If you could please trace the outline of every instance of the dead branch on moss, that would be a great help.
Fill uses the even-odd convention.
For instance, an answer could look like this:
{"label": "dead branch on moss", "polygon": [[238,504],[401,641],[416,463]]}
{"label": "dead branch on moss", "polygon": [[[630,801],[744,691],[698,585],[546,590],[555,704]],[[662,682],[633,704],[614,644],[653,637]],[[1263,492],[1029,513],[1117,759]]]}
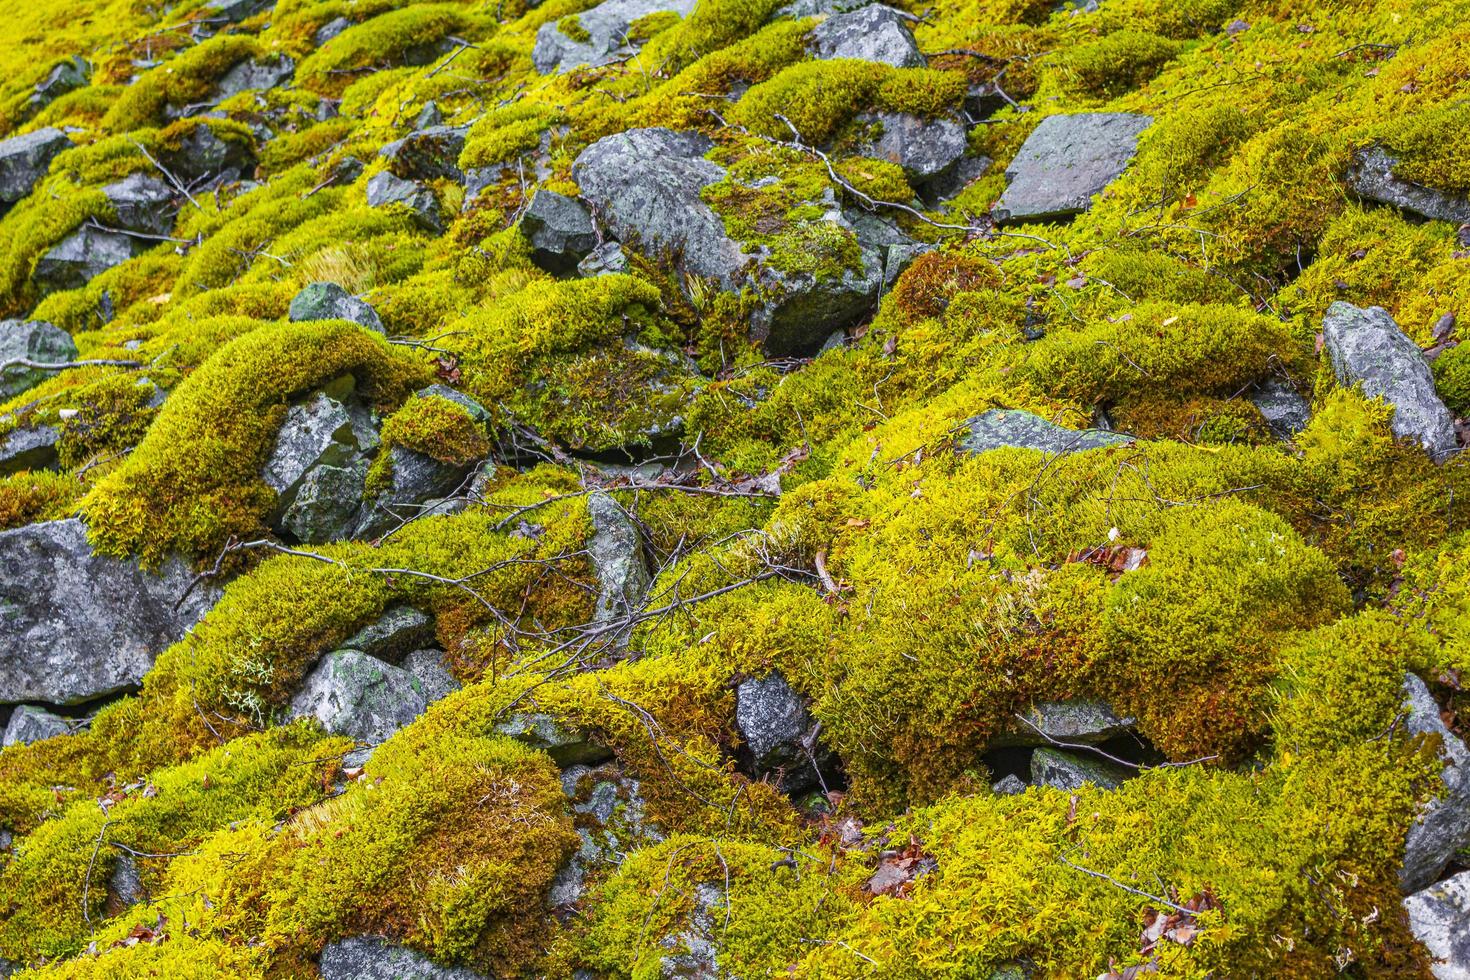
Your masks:
{"label": "dead branch on moss", "polygon": [[1104,873],[1075,864],[1062,855],[1058,855],[1057,859],[1061,864],[1087,875],[1110,883],[1121,890],[1157,903],[1183,914],[1192,915],[1192,911],[1169,900],[1140,890],[1127,885]]}
{"label": "dead branch on moss", "polygon": [[84,886],[81,901],[81,909],[84,921],[90,925],[91,921],[88,905],[89,901],[90,882],[95,866],[95,862],[107,829],[110,824],[110,816],[105,815],[89,859],[84,879]]}
{"label": "dead branch on moss", "polygon": [[0,363],[0,372],[16,367],[35,370],[56,371],[82,367],[99,366],[110,366],[130,368],[140,368],[144,366],[140,361],[117,359],[89,359],[60,362],[44,362],[23,358],[13,358]]}

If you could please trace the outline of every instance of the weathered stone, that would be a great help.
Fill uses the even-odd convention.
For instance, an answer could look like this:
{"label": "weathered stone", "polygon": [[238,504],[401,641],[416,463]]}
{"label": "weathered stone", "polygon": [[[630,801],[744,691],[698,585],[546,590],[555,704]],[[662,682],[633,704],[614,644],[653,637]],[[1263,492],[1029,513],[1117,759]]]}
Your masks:
{"label": "weathered stone", "polygon": [[892,287],[903,270],[920,255],[934,247],[931,243],[921,242],[909,236],[889,219],[878,214],[857,209],[849,209],[844,212],[844,217],[853,230],[860,245],[877,257],[882,273],[882,283],[884,291]]}
{"label": "weathered stone", "polygon": [[147,249],[152,244],[121,233],[103,230],[90,224],[86,224],[64,238],[40,257],[33,271],[32,280],[44,293],[80,288],[97,276]]}
{"label": "weathered stone", "polygon": [[108,881],[108,906],[116,914],[146,897],[146,893],[137,863],[133,856],[120,850],[114,857],[113,869]]}
{"label": "weathered stone", "polygon": [[405,180],[385,171],[375,175],[369,181],[367,187],[367,203],[372,207],[404,206],[412,212],[416,223],[421,227],[435,234],[441,234],[444,230],[437,202],[431,190],[422,184],[413,181]]}
{"label": "weathered stone", "polygon": [[114,225],[123,229],[164,236],[171,230],[178,211],[178,194],[169,184],[150,174],[135,172],[121,180],[103,187],[102,191],[115,213]]}
{"label": "weathered stone", "polygon": [[255,162],[251,146],[239,139],[225,140],[206,123],[201,122],[179,140],[178,149],[167,155],[167,165],[180,178],[195,181],[208,180],[216,184],[238,179],[252,170]]}
{"label": "weathered stone", "polygon": [[1470,222],[1470,198],[1425,186],[1394,176],[1393,169],[1399,162],[1381,147],[1371,146],[1356,152],[1348,171],[1348,186],[1361,198],[1399,208],[1429,219],[1448,221],[1456,224]]}
{"label": "weathered stone", "polygon": [[312,467],[298,483],[288,504],[280,508],[274,525],[278,531],[304,543],[321,543],[346,539],[353,536],[370,465],[366,458],[357,458],[341,466],[322,464]]}
{"label": "weathered stone", "polygon": [[958,451],[974,454],[1005,447],[1032,449],[1051,454],[1063,454],[1128,443],[1130,438],[1120,434],[1096,430],[1067,430],[1027,411],[1018,410],[991,409],[965,422],[968,430],[955,442]]}
{"label": "weathered stone", "polygon": [[328,731],[371,745],[379,744],[423,712],[428,703],[422,682],[410,672],[355,650],[343,649],[325,655],[304,681],[302,687],[291,700],[291,717],[315,717]]}
{"label": "weathered stone", "polygon": [[1105,702],[1080,699],[1039,703],[1022,713],[1026,722],[1017,721],[1002,734],[991,740],[992,747],[1015,746],[1039,746],[1048,744],[1053,740],[1072,743],[1095,744],[1129,733],[1136,723],[1132,718],[1120,717]]}
{"label": "weathered stone", "polygon": [[589,560],[599,583],[595,616],[599,622],[627,617],[640,609],[650,582],[650,576],[643,554],[641,537],[638,527],[616,501],[605,493],[598,492],[589,495],[586,506],[595,531],[588,543]]}
{"label": "weathered stone", "polygon": [[432,704],[452,692],[458,690],[461,686],[447,667],[443,651],[430,648],[426,648],[413,651],[403,658],[401,667],[417,679],[427,704]]}
{"label": "weathered stone", "polygon": [[425,647],[434,638],[434,619],[419,610],[407,605],[394,605],[385,610],[379,618],[343,642],[343,647],[360,651],[390,663],[399,663],[409,651]]}
{"label": "weathered stone", "polygon": [[92,66],[84,59],[75,55],[54,65],[46,77],[34,87],[34,91],[28,101],[29,108],[33,111],[41,109],[63,95],[86,85]]}
{"label": "weathered stone", "polygon": [[1338,380],[1344,387],[1360,385],[1365,398],[1382,398],[1394,407],[1391,427],[1396,436],[1413,440],[1438,462],[1458,449],[1453,417],[1438,396],[1429,366],[1412,340],[1404,334],[1387,311],[1379,307],[1360,308],[1338,300],[1328,308],[1323,325],[1324,348]]}
{"label": "weathered stone", "polygon": [[352,21],[342,15],[329,21],[317,30],[313,38],[316,45],[320,46],[339,35],[352,26]]}
{"label": "weathered stone", "polygon": [[292,300],[289,307],[289,319],[293,322],[303,322],[334,319],[341,319],[355,322],[380,334],[385,332],[379,316],[371,305],[350,293],[339,284],[328,282],[315,282],[304,287]]}
{"label": "weathered stone", "polygon": [[715,936],[720,933],[728,897],[721,882],[709,881],[694,885],[692,907],[681,925],[660,939],[659,946],[668,952],[659,959],[659,980],[737,980],[733,975],[720,968],[718,961],[719,949]]}
{"label": "weathered stone", "polygon": [[893,8],[879,4],[870,4],[851,11],[830,15],[812,30],[811,47],[815,57],[822,60],[841,59],[856,59],[885,64],[900,68],[924,67],[926,62],[907,25],[905,16]]}
{"label": "weathered stone", "polygon": [[377,154],[388,161],[389,170],[396,176],[408,180],[428,180],[436,178],[461,179],[462,175],[458,165],[458,160],[464,145],[467,129],[440,125],[418,130],[398,140],[382,145]]}
{"label": "weathered stone", "polygon": [[1122,113],[1086,113],[1051,116],[1043,120],[1026,140],[1005,173],[1010,183],[991,213],[997,224],[1059,220],[1088,210],[1092,200],[1123,172],[1136,151],[1138,137],[1153,122],[1149,116]]}
{"label": "weathered stone", "polygon": [[285,85],[294,76],[295,62],[286,55],[279,55],[273,58],[246,59],[233,66],[217,81],[210,104],[216,104],[240,93],[253,90],[266,91]]}
{"label": "weathered stone", "polygon": [[73,724],[69,720],[37,706],[20,705],[13,711],[0,739],[0,746],[24,745],[65,734],[73,730]]}
{"label": "weathered stone", "polygon": [[669,11],[686,17],[695,6],[695,0],[606,0],[567,19],[576,23],[572,37],[563,31],[563,26],[571,26],[565,21],[553,20],[542,25],[538,30],[532,54],[533,66],[542,74],[562,74],[580,66],[596,67],[626,57],[636,50],[635,42],[630,40],[629,31],[634,22],[649,15]]}
{"label": "weathered stone", "polygon": [[993,163],[991,157],[982,156],[963,156],[948,171],[929,181],[921,190],[926,199],[935,202],[945,202],[956,196],[973,182],[987,173]]}
{"label": "weathered stone", "polygon": [[967,149],[966,129],[956,120],[941,117],[930,119],[905,113],[860,113],[855,120],[870,127],[872,135],[856,147],[856,152],[863,156],[887,161],[900,165],[912,184],[917,186],[942,176],[957,164]]}
{"label": "weathered stone", "polygon": [[1470,980],[1470,871],[1465,871],[1406,897],[1404,903],[1411,931],[1424,946],[1432,962],[1431,972],[1437,980]]}
{"label": "weathered stone", "polygon": [[1089,783],[1103,789],[1115,789],[1131,774],[1128,770],[1108,762],[1044,746],[1033,751],[1031,766],[1031,782],[1035,785],[1052,787],[1068,791],[1076,790]]}
{"label": "weathered stone", "polygon": [[364,505],[353,536],[357,538],[375,538],[410,520],[428,513],[449,513],[463,506],[463,494],[468,482],[470,468],[442,462],[422,453],[396,445],[389,448],[391,481],[387,489]]}
{"label": "weathered stone", "polygon": [[580,275],[586,277],[624,273],[628,267],[628,258],[621,245],[615,242],[605,242],[590,253],[578,264],[577,270]]}
{"label": "weathered stone", "polygon": [[330,943],[323,949],[319,961],[320,980],[486,980],[485,976],[464,967],[450,967],[437,964],[415,951],[378,936],[358,936]]}
{"label": "weathered stone", "polygon": [[13,203],[27,196],[45,174],[55,156],[72,145],[70,139],[59,129],[49,127],[0,141],[0,203]]}
{"label": "weathered stone", "polygon": [[60,433],[53,427],[48,425],[31,425],[13,431],[4,436],[0,436],[0,477],[26,470],[41,470],[56,467],[58,460],[57,445]]}
{"label": "weathered stone", "polygon": [[549,891],[548,904],[559,909],[575,904],[584,893],[590,877],[615,870],[625,854],[663,839],[661,828],[646,819],[646,808],[638,780],[629,775],[615,762],[593,768],[586,765],[571,765],[562,771],[562,785],[571,807],[581,844],[558,871]]}
{"label": "weathered stone", "polygon": [[1310,422],[1310,407],[1306,400],[1284,381],[1273,377],[1258,383],[1247,397],[1260,413],[1275,436],[1284,441],[1289,441]]}
{"label": "weathered stone", "polygon": [[764,677],[747,679],[736,687],[736,725],[744,744],[741,754],[752,774],[758,776],[775,775],[781,792],[791,795],[823,785],[823,774],[832,768],[831,756],[815,742],[816,727],[805,702],[780,673],[772,673]]}
{"label": "weathered stone", "polygon": [[353,530],[365,483],[368,465],[366,455],[378,446],[378,436],[369,411],[351,396],[351,378],[345,378],[330,391],[320,391],[289,408],[262,472],[263,481],[277,493],[277,502],[269,522],[280,532],[290,534],[301,541],[317,543],[347,537]]}
{"label": "weathered stone", "polygon": [[499,733],[510,737],[533,749],[545,751],[560,768],[576,765],[593,765],[612,758],[613,752],[578,730],[565,728],[553,716],[539,712],[517,712],[497,723],[494,729]]}
{"label": "weathered stone", "polygon": [[574,199],[542,188],[536,191],[520,220],[519,228],[531,247],[531,260],[552,274],[567,274],[575,270],[579,262],[597,247],[597,234],[587,209]]}
{"label": "weathered stone", "polygon": [[207,0],[203,8],[213,16],[220,17],[232,23],[239,22],[273,8],[277,0]]}
{"label": "weathered stone", "polygon": [[140,570],[135,562],[94,555],[87,542],[86,529],[80,520],[70,519],[29,525],[0,533],[0,634],[6,638],[6,657],[0,657],[0,703],[30,701],[67,704],[83,702],[137,685],[159,651],[176,641],[215,601],[218,592],[209,586],[197,586],[177,610],[175,605],[195,578],[187,564],[178,558],[166,562],[159,576]]}
{"label": "weathered stone", "polygon": [[992,792],[998,795],[1018,795],[1025,792],[1028,787],[1024,781],[1014,774],[1008,774],[1000,780],[992,784]]}
{"label": "weathered stone", "polygon": [[424,104],[415,120],[415,130],[420,131],[443,125],[443,114],[435,101],[431,100]]}
{"label": "weathered stone", "polygon": [[[68,333],[52,324],[42,321],[0,320],[0,363],[20,359],[49,364],[69,361],[77,357],[77,347]],[[8,400],[53,376],[54,372],[15,365],[0,370],[0,401]]]}
{"label": "weathered stone", "polygon": [[1459,849],[1470,844],[1470,749],[1443,724],[1437,704],[1422,680],[1413,674],[1405,674],[1405,728],[1411,735],[1435,735],[1440,739],[1439,755],[1444,764],[1440,776],[1445,788],[1444,795],[1423,805],[1405,840],[1404,864],[1400,872],[1400,887],[1405,894],[1420,891],[1436,880]]}

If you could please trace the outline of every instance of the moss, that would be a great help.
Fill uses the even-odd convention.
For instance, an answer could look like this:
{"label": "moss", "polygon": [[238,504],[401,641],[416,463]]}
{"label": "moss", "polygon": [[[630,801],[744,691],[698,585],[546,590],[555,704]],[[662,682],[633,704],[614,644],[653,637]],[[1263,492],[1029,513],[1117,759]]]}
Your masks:
{"label": "moss", "polygon": [[458,164],[463,168],[471,169],[510,161],[537,148],[544,132],[561,120],[561,115],[555,108],[539,102],[525,100],[492,110],[476,121],[466,136],[465,145]]}
{"label": "moss", "polygon": [[432,48],[449,35],[464,31],[468,24],[462,8],[455,4],[440,3],[415,5],[385,12],[353,26],[324,44],[298,65],[296,76],[299,84],[329,94],[341,94],[355,73],[371,71],[375,66],[405,62],[423,64],[433,59]]}
{"label": "moss", "polygon": [[60,419],[57,449],[62,467],[73,469],[106,456],[114,456],[129,451],[143,439],[158,409],[152,404],[158,390],[153,384],[129,374],[116,374],[77,389],[72,398],[77,406],[72,414]]}
{"label": "moss", "polygon": [[1395,174],[1403,179],[1448,192],[1463,194],[1470,191],[1470,158],[1464,149],[1470,138],[1470,122],[1466,122],[1464,102],[1456,100],[1428,110],[1403,115],[1391,121],[1382,131],[1383,143],[1399,160],[1394,169]]}
{"label": "moss", "polygon": [[69,514],[82,494],[82,488],[74,477],[48,471],[26,471],[0,478],[0,530],[7,530],[32,523],[58,519]]}
{"label": "moss", "polygon": [[0,258],[0,315],[22,315],[35,301],[38,291],[30,278],[39,259],[48,251],[89,218],[105,218],[109,210],[105,197],[100,191],[65,188],[52,196],[31,195],[0,219],[0,236],[5,242]]}
{"label": "moss", "polygon": [[207,99],[221,76],[237,63],[262,54],[262,48],[254,38],[238,34],[222,34],[199,43],[144,74],[125,89],[102,120],[102,128],[111,133],[122,133],[162,123],[166,108],[171,106],[177,111]]}
{"label": "moss", "polygon": [[1057,58],[1055,69],[1061,87],[1083,96],[1103,101],[1115,98],[1146,83],[1160,72],[1165,64],[1174,59],[1182,48],[1180,44],[1144,30],[1124,29],[1104,36],[1094,41],[1070,48]]}
{"label": "moss", "polygon": [[557,21],[557,29],[565,36],[576,43],[586,43],[591,40],[591,36],[581,24],[578,16],[574,14],[563,17]]}

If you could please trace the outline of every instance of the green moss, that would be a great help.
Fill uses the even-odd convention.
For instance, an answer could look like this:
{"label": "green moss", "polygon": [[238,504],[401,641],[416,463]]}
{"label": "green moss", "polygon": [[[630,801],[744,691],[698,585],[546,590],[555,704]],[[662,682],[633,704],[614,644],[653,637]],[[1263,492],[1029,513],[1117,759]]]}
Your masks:
{"label": "green moss", "polygon": [[1117,97],[1146,83],[1160,72],[1165,64],[1174,59],[1182,48],[1179,43],[1143,30],[1126,29],[1104,35],[1095,41],[1069,48],[1057,58],[1055,70],[1059,83],[1064,89],[1086,97],[1104,101]]}
{"label": "green moss", "polygon": [[432,59],[432,48],[449,35],[464,31],[469,24],[462,9],[458,4],[439,3],[435,4],[418,4],[386,12],[354,25],[320,47],[298,65],[296,76],[299,84],[330,94],[341,94],[355,73],[371,71],[375,66],[405,62],[423,64]]}
{"label": "green moss", "polygon": [[82,488],[74,477],[48,471],[26,471],[0,478],[0,530],[7,530],[36,522],[59,519],[71,512],[82,493]]}
{"label": "green moss", "polygon": [[1470,140],[1470,123],[1467,119],[1463,102],[1457,99],[1437,107],[1392,119],[1382,130],[1382,142],[1399,160],[1394,169],[1395,174],[1403,179],[1452,193],[1470,193],[1470,157],[1465,149]]}
{"label": "green moss", "polygon": [[462,405],[442,397],[421,395],[410,399],[384,421],[380,434],[382,443],[368,478],[368,490],[383,488],[391,482],[390,463],[392,446],[401,446],[446,463],[464,467],[484,459],[490,454],[491,444],[483,423]]}
{"label": "green moss", "polygon": [[565,36],[576,43],[588,43],[591,39],[591,35],[583,28],[576,14],[563,17],[557,21],[557,29]]}
{"label": "green moss", "polygon": [[205,40],[144,74],[125,89],[102,120],[102,127],[110,133],[120,133],[160,124],[163,120],[166,107],[171,106],[177,110],[207,99],[221,76],[237,63],[262,54],[263,48],[253,37],[237,34],[223,34]]}
{"label": "green moss", "polygon": [[536,149],[546,131],[561,120],[561,115],[555,108],[539,102],[524,100],[488,112],[473,125],[467,135],[459,163],[462,168],[469,169],[507,162]]}

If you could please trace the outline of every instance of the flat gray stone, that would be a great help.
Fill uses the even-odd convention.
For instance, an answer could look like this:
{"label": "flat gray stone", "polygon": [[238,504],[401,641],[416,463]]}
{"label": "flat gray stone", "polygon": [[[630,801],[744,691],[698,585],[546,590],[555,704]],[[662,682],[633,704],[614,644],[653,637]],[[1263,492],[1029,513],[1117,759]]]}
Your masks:
{"label": "flat gray stone", "polygon": [[426,709],[428,700],[421,681],[407,670],[386,663],[359,651],[344,649],[328,653],[306,677],[301,688],[290,702],[291,718],[315,717],[328,732],[352,738],[361,743],[375,745],[384,741],[400,728],[412,721]]}
{"label": "flat gray stone", "polygon": [[230,22],[238,22],[273,8],[277,0],[207,0],[203,7],[210,15],[219,17]]}
{"label": "flat gray stone", "polygon": [[991,409],[967,421],[967,431],[959,437],[955,447],[958,451],[975,454],[1006,447],[1031,449],[1054,455],[1064,454],[1129,443],[1131,438],[1121,434],[1096,430],[1067,430],[1029,412],[1021,410]]}
{"label": "flat gray stone", "polygon": [[390,607],[376,620],[343,642],[343,648],[358,650],[390,663],[399,663],[407,653],[427,646],[434,639],[434,619],[419,610],[407,605],[395,605]]}
{"label": "flat gray stone", "polygon": [[401,666],[418,680],[427,704],[432,704],[451,693],[460,689],[460,685],[446,665],[444,652],[438,649],[426,648],[413,651],[404,657]]}
{"label": "flat gray stone", "polygon": [[1428,219],[1448,221],[1457,224],[1470,222],[1470,199],[1396,177],[1393,170],[1398,161],[1380,147],[1373,146],[1357,151],[1348,170],[1348,186],[1361,198],[1399,208]]}
{"label": "flat gray stone", "polygon": [[893,8],[879,4],[870,4],[848,12],[833,14],[818,24],[812,31],[811,46],[814,55],[818,60],[854,59],[885,64],[898,68],[925,67],[926,61],[910,31],[905,17]]}
{"label": "flat gray stone", "polygon": [[[0,362],[22,359],[48,364],[70,361],[77,356],[77,347],[67,332],[47,322],[40,321],[0,320]],[[0,401],[7,400],[53,376],[55,372],[12,365],[0,371]]]}
{"label": "flat gray stone", "polygon": [[670,11],[686,17],[693,9],[696,0],[606,0],[603,3],[574,15],[585,37],[580,39],[567,36],[555,20],[543,24],[538,30],[532,54],[533,66],[542,74],[561,74],[582,66],[594,67],[606,64],[632,54],[636,49],[628,42],[628,31],[634,22],[651,14]]}
{"label": "flat gray stone", "polygon": [[378,537],[411,520],[427,513],[447,513],[462,508],[471,468],[446,463],[405,447],[395,445],[390,448],[391,485],[378,496],[364,502],[352,537],[361,539]]}
{"label": "flat gray stone", "polygon": [[13,203],[26,197],[47,172],[52,161],[58,154],[72,145],[70,139],[59,129],[49,127],[0,141],[0,202]]}
{"label": "flat gray stone", "polygon": [[69,720],[37,706],[21,705],[16,707],[5,727],[3,735],[0,739],[0,746],[24,745],[72,732],[74,724]]}
{"label": "flat gray stone", "polygon": [[968,147],[966,129],[956,120],[944,117],[929,119],[905,113],[862,113],[856,117],[859,122],[869,124],[879,131],[875,137],[858,145],[855,151],[863,156],[888,161],[900,165],[912,184],[923,184],[947,174],[960,160]]}
{"label": "flat gray stone", "polygon": [[467,128],[436,125],[417,130],[398,140],[387,143],[379,149],[378,155],[386,159],[390,170],[395,176],[409,180],[428,180],[438,178],[446,178],[459,181],[463,176],[457,163],[464,146]]}
{"label": "flat gray stone", "polygon": [[320,980],[488,980],[483,975],[464,967],[448,967],[437,964],[415,951],[378,936],[358,936],[331,943],[324,948],[319,960]]}
{"label": "flat gray stone", "polygon": [[57,63],[42,81],[36,85],[27,103],[32,112],[47,106],[61,96],[84,86],[88,83],[91,67],[87,61],[79,56],[73,56]]}
{"label": "flat gray stone", "polygon": [[584,277],[591,277],[603,275],[625,273],[629,265],[628,258],[621,245],[616,242],[604,242],[578,263],[577,272]]}
{"label": "flat gray stone", "polygon": [[35,471],[54,468],[58,462],[57,444],[59,440],[59,433],[54,427],[47,425],[34,425],[14,430],[0,439],[0,477],[27,470]]}
{"label": "flat gray stone", "polygon": [[114,212],[113,226],[129,230],[156,235],[165,235],[172,229],[178,210],[178,192],[163,180],[150,174],[136,172],[120,180],[104,186],[102,190]]}
{"label": "flat gray stone", "polygon": [[211,104],[216,104],[243,92],[254,90],[271,90],[285,85],[294,76],[295,62],[289,57],[283,54],[273,58],[247,59],[236,64],[220,77],[216,84]]}
{"label": "flat gray stone", "polygon": [[317,282],[306,285],[292,300],[289,307],[289,319],[293,322],[305,322],[321,320],[340,319],[355,322],[380,334],[385,333],[383,325],[377,313],[371,305],[350,293],[337,283]]}
{"label": "flat gray stone", "polygon": [[367,204],[372,207],[404,206],[412,212],[416,224],[434,234],[441,234],[444,229],[437,202],[431,190],[420,183],[400,178],[385,170],[370,178],[367,187]]}
{"label": "flat gray stone", "polygon": [[1024,793],[1028,787],[1025,781],[1013,774],[1009,774],[992,785],[992,792],[997,795],[1018,795]]}
{"label": "flat gray stone", "polygon": [[778,776],[777,784],[782,792],[791,795],[820,787],[823,781],[817,768],[830,769],[832,761],[828,753],[814,742],[809,754],[805,742],[814,738],[816,726],[805,701],[778,671],[762,677],[746,679],[736,687],[736,727],[744,743],[742,756],[747,756],[751,773],[756,776]]}
{"label": "flat gray stone", "polygon": [[520,230],[531,247],[531,259],[536,265],[554,274],[567,274],[575,271],[579,262],[598,246],[598,236],[587,209],[575,199],[541,188],[535,192],[519,223]]}
{"label": "flat gray stone", "polygon": [[593,765],[612,758],[612,751],[579,731],[565,727],[549,714],[538,712],[516,712],[495,725],[496,732],[514,739],[530,748],[546,752],[558,766],[564,768],[575,765]]}
{"label": "flat gray stone", "polygon": [[1460,849],[1470,844],[1470,749],[1443,724],[1437,704],[1422,680],[1413,674],[1406,674],[1404,680],[1406,730],[1413,735],[1438,735],[1441,744],[1440,757],[1445,763],[1440,775],[1445,787],[1445,796],[1425,803],[1406,837],[1404,863],[1400,873],[1401,890],[1406,894],[1420,891],[1435,881]]}
{"label": "flat gray stone", "polygon": [[124,234],[104,230],[87,223],[69,234],[41,256],[33,271],[32,280],[44,293],[81,288],[102,273],[147,250],[153,243]]}
{"label": "flat gray stone", "polygon": [[1034,785],[1051,787],[1067,791],[1075,791],[1088,783],[1103,789],[1115,789],[1132,774],[1129,770],[1100,759],[1089,758],[1083,755],[1046,747],[1034,750],[1031,763],[1031,781]]}
{"label": "flat gray stone", "polygon": [[1050,116],[1042,121],[1023,144],[1005,173],[1010,182],[991,214],[999,225],[1062,219],[1089,210],[1093,196],[1099,194],[1122,173],[1136,152],[1138,136],[1152,124],[1152,117],[1123,113],[1087,113]]}
{"label": "flat gray stone", "polygon": [[1470,980],[1470,871],[1465,871],[1408,896],[1403,900],[1411,931],[1424,946],[1433,962],[1432,973],[1437,980]]}
{"label": "flat gray stone", "polygon": [[1338,300],[1328,308],[1323,325],[1324,348],[1340,384],[1347,388],[1358,384],[1366,398],[1382,398],[1394,407],[1391,427],[1397,437],[1411,439],[1438,462],[1458,450],[1453,416],[1438,397],[1430,367],[1413,341],[1403,333],[1387,311],[1379,307],[1360,308]]}
{"label": "flat gray stone", "polygon": [[598,492],[589,495],[586,505],[595,531],[588,543],[589,560],[600,585],[595,615],[598,622],[620,619],[636,613],[641,607],[651,579],[643,554],[641,537],[638,527],[616,501],[605,493]]}
{"label": "flat gray stone", "polygon": [[1133,718],[1118,716],[1105,702],[1080,699],[1039,703],[1022,713],[1029,725],[1018,721],[1004,733],[990,741],[990,746],[1040,746],[1050,744],[1051,739],[1069,743],[1096,744],[1126,734],[1137,724]]}
{"label": "flat gray stone", "polygon": [[1257,384],[1247,397],[1260,413],[1275,436],[1284,441],[1289,441],[1310,422],[1310,405],[1291,386],[1277,378],[1269,378]]}
{"label": "flat gray stone", "polygon": [[663,839],[663,833],[657,825],[648,820],[639,782],[615,762],[595,767],[580,764],[564,767],[561,784],[569,802],[581,843],[559,870],[549,890],[548,904],[555,908],[565,908],[576,904],[585,892],[591,877],[615,871],[625,855]]}

